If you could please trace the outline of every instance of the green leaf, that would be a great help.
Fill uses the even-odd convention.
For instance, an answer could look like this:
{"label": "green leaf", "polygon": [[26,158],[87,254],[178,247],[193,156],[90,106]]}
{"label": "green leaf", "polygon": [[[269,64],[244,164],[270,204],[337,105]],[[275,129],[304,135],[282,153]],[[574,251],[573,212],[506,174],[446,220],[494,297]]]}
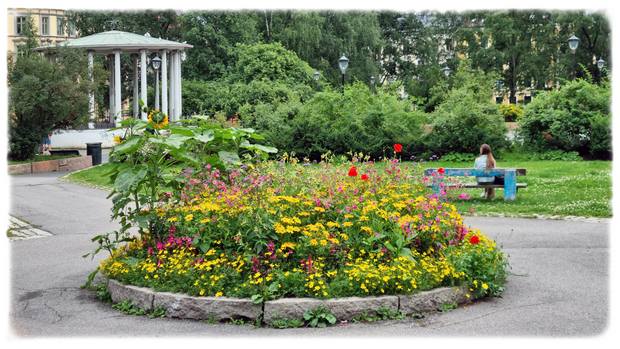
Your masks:
{"label": "green leaf", "polygon": [[251,301],[255,304],[261,304],[263,301],[263,296],[259,294],[256,294],[251,296]]}
{"label": "green leaf", "polygon": [[332,314],[326,314],[325,317],[327,321],[331,324],[335,324],[337,320],[335,316]]}
{"label": "green leaf", "polygon": [[171,134],[170,136],[163,138],[152,137],[148,139],[152,143],[157,144],[161,144],[170,149],[179,150],[187,140],[192,137],[185,136],[180,134]]}
{"label": "green leaf", "polygon": [[303,315],[304,320],[308,321],[313,318],[313,316],[309,310],[306,310]]}
{"label": "green leaf", "polygon": [[127,154],[132,153],[139,149],[140,147],[143,143],[143,138],[141,137],[135,136],[126,140],[122,143],[118,145],[113,148],[113,153],[118,154]]}
{"label": "green leaf", "polygon": [[215,137],[214,133],[210,130],[209,130],[203,134],[199,134],[194,136],[193,138],[203,143],[207,143],[215,139]]}
{"label": "green leaf", "polygon": [[218,155],[221,161],[226,164],[240,165],[241,161],[238,154],[233,152],[225,151],[220,151],[219,150]]}
{"label": "green leaf", "polygon": [[240,147],[243,148],[256,151],[256,150],[261,151],[268,153],[277,153],[277,148],[273,147],[256,144],[251,144],[246,140],[240,144]]}
{"label": "green leaf", "polygon": [[125,192],[131,189],[146,177],[147,169],[143,166],[135,166],[137,167],[127,168],[121,171],[118,175],[114,183],[114,189],[120,192]]}
{"label": "green leaf", "polygon": [[177,134],[185,136],[192,137],[195,135],[193,130],[187,127],[169,127],[171,134]]}
{"label": "green leaf", "polygon": [[169,154],[175,159],[180,161],[191,165],[194,166],[200,165],[201,161],[195,156],[191,153],[188,152],[184,150],[171,150]]}

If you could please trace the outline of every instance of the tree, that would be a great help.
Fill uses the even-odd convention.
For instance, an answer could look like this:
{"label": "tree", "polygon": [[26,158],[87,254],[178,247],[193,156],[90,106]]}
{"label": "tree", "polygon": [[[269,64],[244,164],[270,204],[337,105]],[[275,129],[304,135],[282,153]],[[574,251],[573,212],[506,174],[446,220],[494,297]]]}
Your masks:
{"label": "tree", "polygon": [[260,17],[254,12],[229,13],[225,12],[201,12],[188,12],[180,16],[181,34],[183,40],[194,46],[191,50],[187,51],[187,59],[183,65],[183,75],[185,79],[200,80],[216,80],[227,74],[229,65],[234,59],[234,49],[237,44],[253,44],[258,43],[261,35],[259,27]]}
{"label": "tree", "polygon": [[279,41],[288,49],[297,53],[300,58],[322,72],[322,77],[334,85],[339,85],[341,80],[341,74],[338,67],[338,60],[342,54],[346,55],[350,63],[346,74],[349,81],[361,81],[367,84],[372,75],[377,76],[379,72],[378,61],[383,43],[376,13],[368,12],[315,12],[288,11],[269,14],[270,32],[273,41]]}
{"label": "tree", "polygon": [[301,83],[312,84],[312,79],[313,69],[293,52],[286,49],[279,43],[271,44],[238,45],[235,50],[235,62],[226,80],[248,82],[255,80],[282,81],[292,84],[297,84]]}
{"label": "tree", "polygon": [[[89,92],[93,87],[88,74],[88,66],[85,53],[76,50],[66,49],[60,49],[55,54],[52,61],[37,54],[33,54],[19,58],[10,68],[9,79],[9,158],[16,160],[25,160],[33,157],[37,147],[45,136],[54,129],[71,127],[85,124],[88,120],[88,113],[89,109],[88,96]],[[96,77],[101,76],[100,68],[96,67]]]}
{"label": "tree", "polygon": [[[567,78],[573,75],[572,72],[577,69],[576,77],[585,77],[588,75],[573,64],[573,58],[575,63],[584,65],[587,69],[590,75],[594,77],[596,81],[601,81],[601,76],[600,71],[596,66],[596,60],[602,58],[607,61],[607,65],[611,63],[610,26],[608,21],[602,13],[588,13],[581,11],[568,11],[564,12],[559,12],[554,14],[559,27],[560,28],[557,35],[557,45],[559,48],[558,60],[560,64],[558,68],[560,77]],[[568,47],[567,40],[571,35],[575,35],[580,38],[580,43],[574,58]]]}
{"label": "tree", "polygon": [[440,155],[455,152],[475,153],[479,148],[481,144],[489,144],[495,150],[501,149],[507,145],[505,138],[506,128],[503,117],[500,113],[498,106],[491,101],[492,88],[495,77],[494,73],[486,73],[479,69],[472,69],[469,61],[465,60],[460,63],[452,82],[452,89],[439,92],[446,96],[444,100],[430,116],[432,131],[426,136],[426,143],[429,149]]}

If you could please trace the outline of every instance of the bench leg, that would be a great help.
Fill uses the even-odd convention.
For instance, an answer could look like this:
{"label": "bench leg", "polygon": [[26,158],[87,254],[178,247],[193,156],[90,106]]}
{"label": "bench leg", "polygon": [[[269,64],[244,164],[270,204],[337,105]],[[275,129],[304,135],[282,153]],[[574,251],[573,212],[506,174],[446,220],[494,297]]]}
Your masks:
{"label": "bench leg", "polygon": [[504,177],[504,201],[514,201],[516,198],[517,187],[516,174],[516,170],[512,169],[513,170],[506,170]]}

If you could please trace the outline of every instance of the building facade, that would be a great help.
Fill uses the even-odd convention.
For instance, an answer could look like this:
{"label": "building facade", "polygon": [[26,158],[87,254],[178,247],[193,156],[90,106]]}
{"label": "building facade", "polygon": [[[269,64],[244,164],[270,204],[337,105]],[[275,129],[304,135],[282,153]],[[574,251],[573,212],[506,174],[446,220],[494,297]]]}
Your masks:
{"label": "building facade", "polygon": [[29,16],[32,17],[36,30],[37,36],[41,45],[51,45],[77,36],[74,28],[67,20],[65,10],[57,9],[14,8],[9,8],[7,21],[8,29],[8,43],[7,47],[9,59],[15,59],[19,52],[19,46],[25,43],[26,39],[24,35],[24,27]]}

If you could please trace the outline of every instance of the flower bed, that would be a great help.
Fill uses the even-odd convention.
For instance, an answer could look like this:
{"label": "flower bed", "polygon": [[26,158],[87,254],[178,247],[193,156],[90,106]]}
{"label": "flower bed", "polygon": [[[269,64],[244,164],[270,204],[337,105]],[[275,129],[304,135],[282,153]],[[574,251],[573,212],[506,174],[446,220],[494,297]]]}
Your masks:
{"label": "flower bed", "polygon": [[256,303],[284,297],[328,298],[357,296],[405,295],[444,286],[466,285],[474,298],[502,293],[506,275],[506,258],[493,242],[480,232],[464,226],[462,218],[453,205],[427,193],[420,170],[412,166],[403,166],[396,160],[379,163],[357,163],[346,170],[323,161],[317,165],[271,162],[224,172],[207,166],[200,172],[184,171],[181,189],[162,193],[157,209],[158,222],[151,231],[142,233],[140,238],[114,251],[111,257],[102,262],[100,270],[107,276],[127,284],[197,296],[252,298]]}

